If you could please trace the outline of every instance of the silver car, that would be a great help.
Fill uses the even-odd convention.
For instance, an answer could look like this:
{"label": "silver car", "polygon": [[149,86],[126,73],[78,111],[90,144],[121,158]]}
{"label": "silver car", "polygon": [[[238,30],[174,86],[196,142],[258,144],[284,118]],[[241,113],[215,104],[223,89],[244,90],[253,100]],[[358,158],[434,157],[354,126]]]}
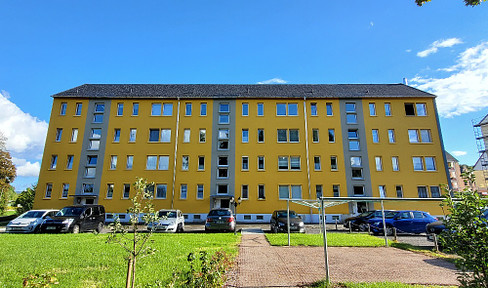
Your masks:
{"label": "silver car", "polygon": [[54,216],[59,210],[31,210],[24,213],[18,217],[8,223],[6,227],[6,233],[36,233],[40,231],[41,226],[47,218]]}
{"label": "silver car", "polygon": [[146,228],[155,232],[171,232],[175,233],[184,231],[184,216],[180,210],[169,210],[163,209],[158,212],[159,221],[154,223],[149,223]]}

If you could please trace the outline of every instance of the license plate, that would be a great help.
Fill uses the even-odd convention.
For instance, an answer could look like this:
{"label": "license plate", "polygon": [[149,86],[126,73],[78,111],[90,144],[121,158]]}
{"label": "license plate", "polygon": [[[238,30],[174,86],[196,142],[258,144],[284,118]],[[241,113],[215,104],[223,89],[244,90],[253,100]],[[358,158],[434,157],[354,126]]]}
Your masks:
{"label": "license plate", "polygon": [[57,228],[54,226],[50,226],[46,227],[46,230],[54,230]]}
{"label": "license plate", "polygon": [[221,220],[216,222],[218,223],[216,224],[224,224],[225,222]]}

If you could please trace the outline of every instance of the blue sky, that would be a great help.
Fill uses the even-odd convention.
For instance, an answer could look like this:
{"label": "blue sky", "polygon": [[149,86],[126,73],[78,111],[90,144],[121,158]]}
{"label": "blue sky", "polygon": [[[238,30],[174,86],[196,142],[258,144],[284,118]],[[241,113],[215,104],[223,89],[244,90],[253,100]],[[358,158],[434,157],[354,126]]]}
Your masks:
{"label": "blue sky", "polygon": [[2,41],[0,47],[0,131],[9,137],[8,145],[19,171],[15,186],[18,191],[36,181],[52,104],[50,95],[86,83],[256,83],[274,79],[291,84],[312,83],[400,83],[405,76],[411,85],[436,94],[446,150],[454,152],[462,163],[473,164],[478,157],[470,120],[488,114],[488,2],[476,7],[465,7],[462,0],[433,0],[422,7],[415,6],[414,0],[385,1],[192,1],[15,1],[0,0],[0,33]]}

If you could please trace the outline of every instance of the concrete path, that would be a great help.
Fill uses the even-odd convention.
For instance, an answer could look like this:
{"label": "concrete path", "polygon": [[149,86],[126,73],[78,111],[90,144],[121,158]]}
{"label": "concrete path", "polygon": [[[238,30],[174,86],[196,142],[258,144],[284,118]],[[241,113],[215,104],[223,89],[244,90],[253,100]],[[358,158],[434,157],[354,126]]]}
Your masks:
{"label": "concrete path", "polygon": [[[373,282],[388,281],[417,284],[458,285],[455,266],[446,261],[407,251],[394,248],[363,248],[341,247],[329,247],[330,278],[332,282]],[[323,247],[272,247],[267,241],[262,230],[244,230],[242,232],[242,241],[239,247],[239,254],[236,266],[229,276],[227,287],[299,287],[325,278],[325,269]]]}

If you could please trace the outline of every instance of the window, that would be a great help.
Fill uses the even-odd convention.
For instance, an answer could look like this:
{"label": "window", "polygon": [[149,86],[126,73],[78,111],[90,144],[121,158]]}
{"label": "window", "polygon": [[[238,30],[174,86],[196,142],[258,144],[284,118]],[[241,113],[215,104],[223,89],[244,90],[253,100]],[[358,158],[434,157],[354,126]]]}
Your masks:
{"label": "window", "polygon": [[242,129],[242,143],[248,143],[249,141],[249,133],[248,129]]}
{"label": "window", "polygon": [[289,103],[288,106],[288,116],[298,116],[298,104],[296,103]]}
{"label": "window", "polygon": [[340,197],[340,186],[338,185],[332,185],[333,197]]}
{"label": "window", "polygon": [[316,171],[320,171],[321,169],[321,165],[320,156],[314,156],[314,170]]}
{"label": "window", "polygon": [[77,142],[78,130],[77,128],[73,128],[72,130],[71,137],[71,142],[73,143]]}
{"label": "window", "polygon": [[390,103],[386,103],[384,104],[385,112],[385,116],[392,116],[391,108],[391,104]]}
{"label": "window", "polygon": [[331,169],[332,171],[336,171],[338,170],[337,157],[335,156],[330,156],[330,161]]}
{"label": "window", "polygon": [[317,185],[315,186],[316,198],[324,197],[323,196],[323,189],[322,185]]}
{"label": "window", "polygon": [[369,103],[369,112],[370,116],[376,116],[376,107],[375,103]]}
{"label": "window", "polygon": [[292,116],[297,116],[298,114],[298,104],[296,103],[277,103],[276,106],[276,115],[279,116],[287,116],[285,115]]}
{"label": "window", "polygon": [[412,157],[413,163],[414,171],[423,171],[424,169],[422,158],[423,157]]}
{"label": "window", "polygon": [[219,131],[218,138],[221,139],[229,139],[229,129],[219,129]]}
{"label": "window", "polygon": [[136,128],[132,128],[130,129],[129,138],[129,142],[135,142],[136,140],[137,133],[137,129]]}
{"label": "window", "polygon": [[349,150],[352,151],[359,151],[360,149],[359,141],[357,140],[349,140]]}
{"label": "window", "polygon": [[75,116],[80,116],[82,111],[82,103],[76,103],[75,114]]}
{"label": "window", "polygon": [[95,112],[98,113],[102,113],[104,112],[105,104],[103,103],[96,103],[95,106]]}
{"label": "window", "polygon": [[167,143],[171,142],[171,129],[161,129],[161,142],[166,143]]}
{"label": "window", "polygon": [[191,130],[189,129],[184,129],[183,139],[183,143],[188,143],[190,142],[190,138]]}
{"label": "window", "polygon": [[87,166],[96,166],[97,164],[97,162],[98,156],[94,155],[91,155],[87,156]]}
{"label": "window", "polygon": [[90,140],[89,146],[89,150],[98,150],[100,145],[100,140]]}
{"label": "window", "polygon": [[117,116],[123,116],[123,114],[124,104],[122,103],[117,103]]}
{"label": "window", "polygon": [[347,124],[357,124],[357,115],[355,114],[347,114],[346,116],[346,120]]}
{"label": "window", "polygon": [[88,167],[85,170],[85,175],[83,175],[87,178],[94,178],[96,173],[96,168],[92,168]]}
{"label": "window", "polygon": [[187,184],[181,184],[180,187],[180,199],[187,199]]}
{"label": "window", "polygon": [[127,155],[126,160],[126,168],[127,170],[131,170],[133,167],[133,157],[135,156],[131,155]]}
{"label": "window", "polygon": [[167,184],[157,184],[156,187],[156,198],[159,199],[166,199],[167,195]]}
{"label": "window", "polygon": [[382,157],[380,156],[376,156],[375,159],[376,171],[383,171],[382,162]]}
{"label": "window", "polygon": [[352,168],[351,171],[353,180],[354,179],[362,179],[363,177],[362,173],[362,169],[360,168]]}
{"label": "window", "polygon": [[161,116],[161,107],[162,109],[161,103],[152,103],[151,110],[151,116]]}
{"label": "window", "polygon": [[432,140],[430,130],[426,129],[421,129],[420,132],[420,136],[421,142],[426,143],[432,143]]}
{"label": "window", "polygon": [[168,170],[169,168],[169,156],[159,156],[159,161],[158,170]]}
{"label": "window", "polygon": [[299,134],[298,129],[289,129],[289,135],[290,143],[298,143],[299,141]]}
{"label": "window", "polygon": [[106,198],[111,199],[113,196],[114,184],[107,184],[107,191]]}
{"label": "window", "polygon": [[361,167],[362,165],[362,158],[359,156],[352,156],[350,159],[351,167]]}
{"label": "window", "polygon": [[406,117],[407,116],[415,116],[415,111],[414,104],[412,103],[406,103],[404,104],[405,110]]}
{"label": "window", "polygon": [[171,103],[163,103],[163,116],[172,116],[173,110],[173,104]]}
{"label": "window", "polygon": [[47,183],[46,185],[45,198],[51,198],[52,190],[52,183]]}
{"label": "window", "polygon": [[67,183],[63,183],[62,193],[61,198],[66,198],[68,197],[69,189],[69,184]]}
{"label": "window", "polygon": [[426,157],[424,158],[425,162],[425,165],[426,171],[436,171],[436,167],[435,158],[433,157]]}
{"label": "window", "polygon": [[110,169],[112,170],[116,169],[117,163],[117,155],[112,155],[110,159]]}
{"label": "window", "polygon": [[399,161],[397,156],[392,156],[392,170],[395,171],[399,171]]}
{"label": "window", "polygon": [[184,171],[188,171],[189,167],[189,156],[185,155],[186,156],[182,156],[182,170]]}
{"label": "window", "polygon": [[290,170],[300,170],[300,156],[290,156]]}
{"label": "window", "polygon": [[389,129],[388,131],[388,135],[389,143],[395,143],[396,141],[395,134],[395,130],[393,129]]}
{"label": "window", "polygon": [[285,129],[278,129],[277,132],[277,136],[278,142],[287,142],[287,130]]}
{"label": "window", "polygon": [[419,186],[417,187],[418,193],[418,197],[421,198],[428,198],[427,189],[427,187],[425,186]]}
{"label": "window", "polygon": [[114,132],[113,142],[119,142],[120,140],[120,129],[115,129]]}
{"label": "window", "polygon": [[329,143],[334,143],[335,141],[335,130],[333,129],[328,129],[328,137]]}
{"label": "window", "polygon": [[103,121],[103,114],[94,114],[93,123],[102,123]]}
{"label": "window", "polygon": [[185,116],[191,116],[192,114],[192,103],[186,103],[185,106]]}
{"label": "window", "polygon": [[130,196],[130,184],[123,184],[123,197],[124,199],[128,199]]}
{"label": "window", "polygon": [[198,156],[198,169],[199,171],[203,171],[205,168],[205,157],[203,156]]}
{"label": "window", "polygon": [[259,186],[258,184],[258,199],[265,199],[265,186],[264,184],[260,184]]}
{"label": "window", "polygon": [[276,115],[279,116],[286,116],[286,103],[277,103],[276,106]]}
{"label": "window", "polygon": [[353,186],[353,194],[356,195],[364,195],[364,186]]}
{"label": "window", "polygon": [[220,129],[218,132],[218,140],[219,138],[218,145],[218,149],[221,150],[228,150],[229,148],[229,141],[228,143],[229,135],[229,129]]}
{"label": "window", "polygon": [[138,116],[139,112],[139,103],[133,103],[132,108],[132,116]]}
{"label": "window", "polygon": [[201,143],[205,143],[206,141],[206,129],[200,129],[199,132],[199,142]]}
{"label": "window", "polygon": [[248,199],[249,197],[249,192],[248,185],[242,185],[241,188],[241,199]]}
{"label": "window", "polygon": [[356,113],[356,107],[355,103],[347,103],[345,104],[346,112],[351,113]]}
{"label": "window", "polygon": [[287,185],[279,185],[278,189],[279,195],[279,199],[289,199],[289,186]]}
{"label": "window", "polygon": [[229,113],[230,111],[230,107],[228,103],[221,103],[219,106],[219,112],[222,113]]}
{"label": "window", "polygon": [[218,166],[228,166],[228,157],[226,156],[219,156],[218,159]]}
{"label": "window", "polygon": [[406,103],[404,104],[405,108],[405,114],[408,116],[427,116],[426,104],[424,103]]}
{"label": "window", "polygon": [[258,143],[264,143],[265,139],[264,141],[265,137],[264,139],[264,129],[261,128],[257,130],[258,136],[257,134]]}
{"label": "window", "polygon": [[[279,199],[301,199],[302,197],[301,189],[301,185],[279,185]],[[290,196],[290,192],[291,190],[291,194]]]}
{"label": "window", "polygon": [[257,116],[264,116],[264,104],[262,103],[258,103],[257,106]]}
{"label": "window", "polygon": [[160,131],[159,129],[150,129],[149,134],[149,142],[157,142],[159,141],[159,137]]}
{"label": "window", "polygon": [[74,155],[68,155],[67,158],[67,162],[66,169],[71,170],[72,168],[74,157]]}
{"label": "window", "polygon": [[248,116],[249,114],[249,104],[247,103],[242,103],[242,116]]}
{"label": "window", "polygon": [[433,198],[439,198],[441,197],[440,193],[440,189],[439,186],[430,186],[431,196]]}
{"label": "window", "polygon": [[63,129],[61,128],[57,128],[56,131],[56,135],[55,140],[56,142],[60,142],[61,140]]}
{"label": "window", "polygon": [[311,106],[311,116],[316,116],[318,115],[317,108],[317,103],[311,103],[310,106],[311,104],[310,108]]}
{"label": "window", "polygon": [[399,185],[395,186],[395,187],[397,198],[403,198],[403,189],[401,185]]}
{"label": "window", "polygon": [[50,169],[56,169],[57,164],[57,160],[58,156],[56,155],[52,155],[50,167]]}
{"label": "window", "polygon": [[326,103],[326,115],[329,116],[333,116],[333,108],[332,103]]}
{"label": "window", "polygon": [[217,178],[222,179],[228,178],[228,168],[226,168],[218,167],[217,172]]}
{"label": "window", "polygon": [[217,193],[220,194],[228,194],[228,185],[226,184],[220,184],[218,185],[217,186]]}
{"label": "window", "polygon": [[380,198],[385,198],[387,197],[386,192],[386,186],[384,185],[380,185],[378,186]]}
{"label": "window", "polygon": [[230,121],[229,114],[219,114],[219,124],[229,124]]}
{"label": "window", "polygon": [[318,143],[319,141],[319,129],[312,129],[312,139],[313,143]]}
{"label": "window", "polygon": [[207,103],[200,103],[200,116],[206,116],[207,114]]}
{"label": "window", "polygon": [[244,170],[249,170],[249,165],[248,156],[242,156],[241,163],[241,169]]}
{"label": "window", "polygon": [[100,139],[101,137],[101,129],[99,128],[94,128],[96,129],[91,129],[91,131],[90,138],[95,139]]}
{"label": "window", "polygon": [[204,197],[204,185],[202,184],[197,184],[197,199],[203,199]]}
{"label": "window", "polygon": [[348,130],[348,139],[358,139],[358,135],[357,130]]}
{"label": "window", "polygon": [[82,193],[85,194],[89,194],[94,192],[94,184],[88,183],[83,183],[82,186]]}
{"label": "window", "polygon": [[60,115],[64,116],[65,114],[66,116],[67,104],[66,102],[62,102],[60,108]]}
{"label": "window", "polygon": [[378,129],[372,129],[372,139],[373,143],[379,143],[379,133]]}
{"label": "window", "polygon": [[229,144],[228,140],[219,140],[218,143],[218,150],[228,150],[229,148]]}
{"label": "window", "polygon": [[146,166],[146,170],[156,170],[157,164],[157,156],[147,156]]}
{"label": "window", "polygon": [[278,156],[278,169],[281,170],[288,170],[288,156]]}
{"label": "window", "polygon": [[426,108],[426,104],[424,103],[418,103],[417,102],[416,107],[417,116],[427,116]]}
{"label": "window", "polygon": [[258,170],[264,170],[265,168],[265,160],[264,156],[258,156]]}
{"label": "window", "polygon": [[419,141],[418,130],[410,130],[409,128],[408,132],[409,140],[410,143],[418,143]]}

